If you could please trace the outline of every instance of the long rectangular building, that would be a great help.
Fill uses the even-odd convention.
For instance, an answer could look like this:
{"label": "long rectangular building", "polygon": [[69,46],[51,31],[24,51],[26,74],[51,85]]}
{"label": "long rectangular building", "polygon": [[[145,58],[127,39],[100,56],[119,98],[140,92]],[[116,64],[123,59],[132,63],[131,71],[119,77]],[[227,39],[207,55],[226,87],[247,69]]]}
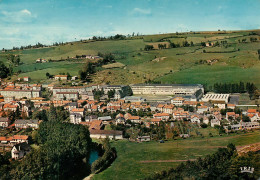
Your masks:
{"label": "long rectangular building", "polygon": [[203,96],[202,100],[203,102],[216,101],[225,101],[223,102],[228,103],[229,99],[229,94],[214,94],[210,93],[212,94],[207,94]]}
{"label": "long rectangular building", "polygon": [[204,94],[204,89],[202,85],[200,84],[134,84],[136,85],[131,85],[131,86],[133,93],[133,94],[150,95],[194,95],[197,91],[201,91],[202,94]]}
{"label": "long rectangular building", "polygon": [[25,97],[30,98],[41,97],[41,91],[39,90],[28,90],[12,89],[0,89],[0,94],[6,98],[7,97],[14,97],[16,99],[24,98]]}

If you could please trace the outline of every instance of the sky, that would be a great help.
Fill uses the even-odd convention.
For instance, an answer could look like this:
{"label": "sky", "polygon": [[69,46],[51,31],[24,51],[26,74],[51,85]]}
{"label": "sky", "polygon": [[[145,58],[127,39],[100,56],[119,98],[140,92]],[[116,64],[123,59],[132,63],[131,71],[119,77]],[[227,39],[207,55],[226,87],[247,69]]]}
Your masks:
{"label": "sky", "polygon": [[194,31],[227,30],[237,30],[260,29],[260,0],[0,0],[0,48],[10,48],[24,45],[35,44],[38,42],[45,44],[51,44],[54,42],[64,42],[85,39],[94,36],[106,36],[118,34],[123,34],[125,35],[139,32],[139,34],[155,34],[162,33]]}

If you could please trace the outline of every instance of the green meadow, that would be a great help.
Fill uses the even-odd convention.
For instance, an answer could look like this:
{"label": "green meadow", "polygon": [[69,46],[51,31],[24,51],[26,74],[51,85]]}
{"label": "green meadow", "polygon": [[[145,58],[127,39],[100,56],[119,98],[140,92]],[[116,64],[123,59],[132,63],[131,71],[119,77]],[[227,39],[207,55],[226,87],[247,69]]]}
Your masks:
{"label": "green meadow", "polygon": [[[45,83],[50,81],[46,79],[45,73],[48,72],[53,75],[61,73],[69,73],[72,75],[77,75],[80,69],[87,60],[78,60],[68,61],[64,59],[75,57],[77,55],[97,55],[98,52],[105,53],[112,53],[115,57],[118,64],[99,67],[97,72],[91,76],[94,84],[106,83],[113,84],[124,84],[143,83],[148,80],[158,80],[164,83],[190,83],[213,84],[216,82],[227,82],[248,81],[253,82],[260,88],[260,80],[257,75],[260,71],[260,62],[257,50],[260,49],[260,30],[254,30],[250,31],[206,32],[173,33],[167,34],[148,35],[129,38],[125,40],[87,41],[72,42],[61,46],[35,49],[23,50],[0,53],[0,60],[8,65],[9,63],[5,56],[10,53],[20,55],[22,64],[14,68],[14,72],[20,72],[10,80],[14,80],[18,77],[30,76],[33,82],[40,82]],[[193,42],[195,46],[162,49],[158,49],[158,44],[169,44],[169,41],[182,46],[183,41]],[[200,42],[216,42],[227,41],[228,45],[222,45],[219,47],[201,47]],[[38,58],[54,60],[54,62],[40,63],[35,62]],[[144,51],[144,47],[149,44],[152,45],[157,49],[149,51]],[[258,38],[257,42],[250,42],[251,37]],[[199,63],[202,61],[213,61],[213,63]],[[241,43],[241,39],[246,39],[246,43]],[[64,61],[57,61],[62,59]]]}
{"label": "green meadow", "polygon": [[[194,138],[174,140],[165,141],[165,143],[160,143],[155,141],[139,143],[133,142],[123,141],[112,141],[111,145],[116,148],[117,152],[117,159],[113,162],[111,166],[102,172],[98,174],[94,175],[93,180],[100,180],[104,179],[108,180],[125,179],[142,179],[155,173],[163,170],[167,170],[180,164],[177,160],[182,160],[195,159],[199,157],[203,157],[216,151],[220,147],[226,147],[229,143],[233,143],[237,146],[241,146],[249,144],[256,143],[260,141],[260,131],[254,131],[256,132],[233,134],[232,135],[216,136],[210,137],[206,136],[203,138]],[[207,129],[202,130],[207,132],[201,132],[204,133],[209,133]],[[156,162],[156,160],[161,160],[161,162]],[[168,159],[172,162],[167,162]],[[210,132],[215,131],[211,129]]]}

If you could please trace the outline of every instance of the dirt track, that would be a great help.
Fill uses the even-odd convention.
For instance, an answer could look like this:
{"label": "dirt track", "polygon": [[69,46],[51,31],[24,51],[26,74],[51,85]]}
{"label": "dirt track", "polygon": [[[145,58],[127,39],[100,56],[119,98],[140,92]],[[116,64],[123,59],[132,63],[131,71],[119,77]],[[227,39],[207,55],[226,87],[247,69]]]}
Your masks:
{"label": "dirt track", "polygon": [[[188,160],[148,160],[146,161],[138,161],[141,163],[146,163],[159,162],[183,162],[188,161]],[[189,159],[189,160],[190,161],[194,161],[197,159]]]}

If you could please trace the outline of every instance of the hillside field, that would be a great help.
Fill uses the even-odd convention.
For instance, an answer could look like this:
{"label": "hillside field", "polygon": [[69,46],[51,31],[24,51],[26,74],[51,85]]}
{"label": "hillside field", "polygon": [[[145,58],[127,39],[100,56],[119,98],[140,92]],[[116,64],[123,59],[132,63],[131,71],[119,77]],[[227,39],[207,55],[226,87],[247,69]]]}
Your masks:
{"label": "hillside field", "polygon": [[117,149],[117,158],[109,168],[98,174],[94,175],[93,179],[96,180],[107,179],[105,180],[128,179],[142,179],[155,173],[163,170],[167,170],[180,164],[182,160],[195,159],[201,157],[214,153],[220,147],[226,147],[230,143],[234,143],[237,147],[255,143],[258,143],[260,139],[259,140],[260,131],[258,131],[247,133],[246,134],[242,133],[229,135],[209,137],[205,136],[205,138],[194,138],[175,140],[169,140],[164,143],[160,143],[155,141],[139,143],[134,142],[122,141],[114,141],[110,144]]}
{"label": "hillside field", "polygon": [[[72,75],[78,75],[78,72],[86,61],[85,59],[77,60],[65,60],[80,55],[96,55],[99,53],[112,53],[115,57],[116,63],[98,67],[96,73],[92,75],[92,84],[124,84],[143,83],[148,80],[155,80],[164,83],[198,83],[210,85],[219,82],[237,82],[241,81],[248,82],[254,82],[260,89],[260,79],[258,75],[260,72],[260,62],[258,52],[260,48],[260,30],[251,30],[253,31],[203,32],[194,32],[175,34],[177,33],[168,34],[150,35],[135,37],[130,37],[124,40],[86,41],[73,42],[54,47],[4,52],[0,53],[0,60],[7,65],[10,63],[6,60],[6,55],[11,53],[20,55],[22,64],[14,68],[14,72],[20,72],[13,76],[11,80],[15,80],[18,77],[30,76],[33,82],[50,83],[46,78],[47,72],[53,75],[61,73],[69,73]],[[225,41],[227,43],[216,47],[205,47],[201,46],[201,42],[208,42],[215,43]],[[38,63],[34,62],[39,58],[50,59],[54,62]],[[144,49],[145,45],[153,45],[156,50],[145,51]],[[169,42],[179,44],[181,47],[173,48],[169,48]],[[182,47],[184,40],[189,43],[193,42],[194,46]],[[167,44],[167,49],[158,49],[158,44]],[[249,38],[256,38],[257,42],[251,42]],[[242,43],[242,38],[247,41]]]}

